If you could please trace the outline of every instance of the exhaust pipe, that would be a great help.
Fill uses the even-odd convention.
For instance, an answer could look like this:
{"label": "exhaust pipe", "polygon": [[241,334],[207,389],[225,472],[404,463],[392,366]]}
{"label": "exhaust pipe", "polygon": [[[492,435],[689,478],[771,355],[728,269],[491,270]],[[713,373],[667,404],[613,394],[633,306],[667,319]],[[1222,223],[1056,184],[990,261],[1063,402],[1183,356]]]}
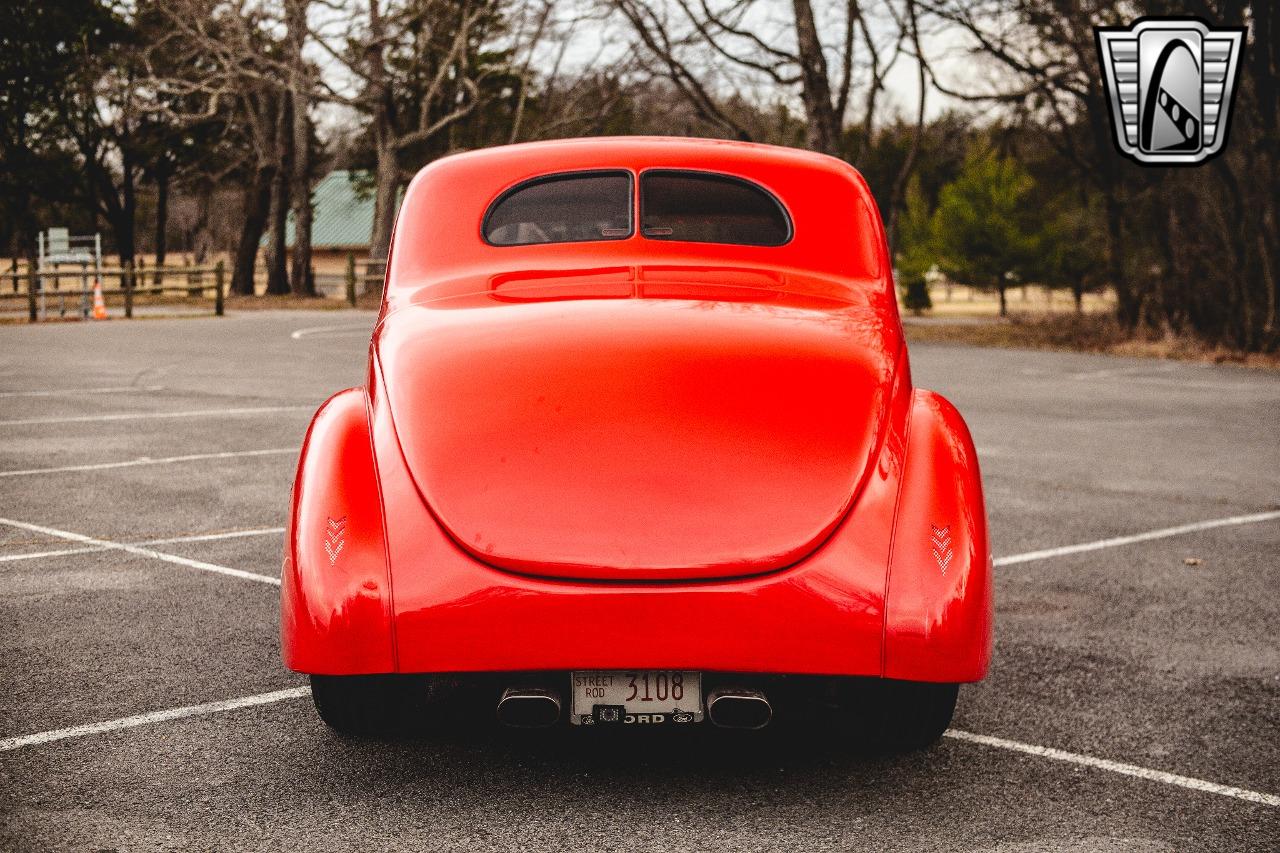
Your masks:
{"label": "exhaust pipe", "polygon": [[505,690],[497,706],[497,716],[500,722],[509,726],[523,728],[537,728],[553,726],[559,719],[561,710],[561,700],[557,691],[534,687],[513,688]]}
{"label": "exhaust pipe", "polygon": [[707,699],[707,715],[712,723],[720,727],[742,729],[761,729],[771,721],[772,707],[762,692],[758,691],[738,688],[719,688],[711,691]]}

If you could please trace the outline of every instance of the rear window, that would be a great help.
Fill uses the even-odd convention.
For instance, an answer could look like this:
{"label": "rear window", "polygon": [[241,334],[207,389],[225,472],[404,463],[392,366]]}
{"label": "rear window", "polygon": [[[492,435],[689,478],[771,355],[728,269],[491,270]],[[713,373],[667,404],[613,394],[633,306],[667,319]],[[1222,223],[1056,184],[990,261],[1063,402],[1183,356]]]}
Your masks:
{"label": "rear window", "polygon": [[640,175],[641,234],[651,239],[767,246],[776,246],[789,242],[792,232],[790,219],[779,201],[765,189],[748,181],[728,176],[677,170],[649,170]]}
{"label": "rear window", "polygon": [[484,239],[491,244],[501,246],[622,239],[632,234],[632,194],[630,173],[622,171],[595,171],[551,175],[530,180],[507,191],[492,204],[485,217],[482,228]]}

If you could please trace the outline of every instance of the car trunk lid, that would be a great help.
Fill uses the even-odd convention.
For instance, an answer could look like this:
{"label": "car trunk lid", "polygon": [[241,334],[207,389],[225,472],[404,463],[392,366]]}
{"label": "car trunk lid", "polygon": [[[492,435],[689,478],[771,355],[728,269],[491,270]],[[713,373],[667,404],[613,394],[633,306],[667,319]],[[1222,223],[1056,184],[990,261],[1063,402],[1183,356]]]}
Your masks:
{"label": "car trunk lid", "polygon": [[689,298],[681,298],[449,300],[399,309],[386,322],[377,343],[398,438],[413,478],[433,513],[460,546],[491,565],[534,576],[604,580],[685,580],[744,576],[780,569],[804,557],[827,537],[852,503],[880,442],[897,351],[896,328],[871,306],[775,298],[763,303]]}

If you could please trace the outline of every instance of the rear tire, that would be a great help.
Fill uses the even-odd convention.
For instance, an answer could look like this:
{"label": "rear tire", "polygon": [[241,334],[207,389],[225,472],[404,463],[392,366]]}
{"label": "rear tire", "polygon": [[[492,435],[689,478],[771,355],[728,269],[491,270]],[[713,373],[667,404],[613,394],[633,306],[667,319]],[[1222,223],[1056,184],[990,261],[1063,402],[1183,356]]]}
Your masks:
{"label": "rear tire", "polygon": [[319,716],[334,731],[345,736],[369,736],[393,733],[403,727],[408,718],[413,696],[402,676],[386,675],[361,675],[347,676],[314,675],[310,677],[312,698]]}
{"label": "rear tire", "polygon": [[959,684],[933,683],[859,678],[835,680],[829,683],[826,705],[829,713],[834,712],[838,726],[856,751],[874,754],[900,754],[927,748],[937,741],[950,724],[958,695]]}
{"label": "rear tire", "polygon": [[938,741],[950,724],[958,696],[959,684],[894,681],[885,681],[876,685],[874,705],[870,708],[869,745],[873,750],[894,753],[904,753],[924,749]]}

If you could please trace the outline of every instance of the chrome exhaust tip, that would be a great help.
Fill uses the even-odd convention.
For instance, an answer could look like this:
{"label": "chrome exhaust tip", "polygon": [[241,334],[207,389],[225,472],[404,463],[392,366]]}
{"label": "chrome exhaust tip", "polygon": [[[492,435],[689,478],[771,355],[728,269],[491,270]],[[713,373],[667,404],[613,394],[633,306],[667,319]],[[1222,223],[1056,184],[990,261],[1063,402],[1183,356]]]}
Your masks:
{"label": "chrome exhaust tip", "polygon": [[741,729],[761,729],[771,721],[772,707],[761,691],[736,688],[717,688],[708,695],[706,703],[708,717],[713,724],[719,727]]}
{"label": "chrome exhaust tip", "polygon": [[532,687],[512,688],[505,689],[497,705],[497,718],[504,725],[521,728],[540,728],[552,726],[559,720],[561,709],[560,695],[554,690]]}

